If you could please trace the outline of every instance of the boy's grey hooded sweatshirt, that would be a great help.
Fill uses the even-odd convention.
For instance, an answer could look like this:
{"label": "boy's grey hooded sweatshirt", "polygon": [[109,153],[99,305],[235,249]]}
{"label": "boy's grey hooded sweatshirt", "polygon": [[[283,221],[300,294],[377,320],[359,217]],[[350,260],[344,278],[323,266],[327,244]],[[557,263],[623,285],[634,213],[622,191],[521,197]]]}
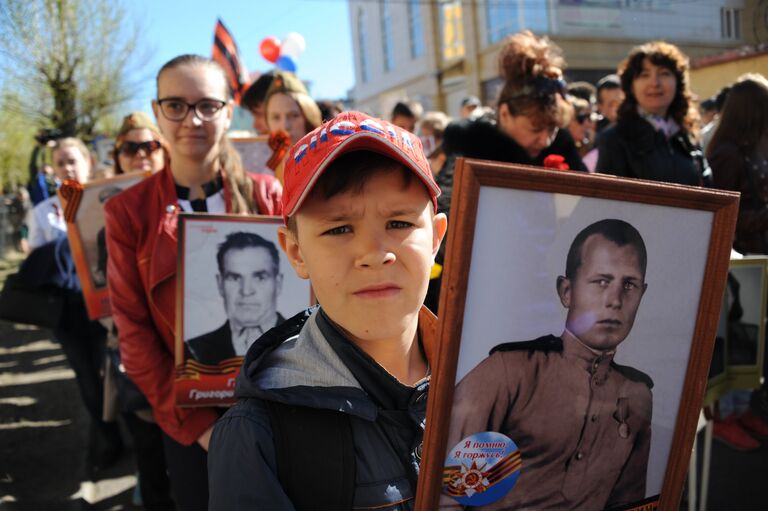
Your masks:
{"label": "boy's grey hooded sweatshirt", "polygon": [[[277,475],[272,429],[265,401],[338,411],[349,415],[354,445],[356,474],[353,504],[354,509],[411,510],[414,504],[429,381],[428,375],[413,387],[404,386],[346,338],[316,306],[290,319],[268,332],[250,347],[237,380],[235,395],[240,399],[217,423],[212,436],[208,458],[209,484],[209,510],[294,510],[294,506],[284,492]],[[434,338],[436,318],[423,307],[419,317],[419,339],[428,358]],[[306,459],[306,463],[323,470],[323,459]]]}

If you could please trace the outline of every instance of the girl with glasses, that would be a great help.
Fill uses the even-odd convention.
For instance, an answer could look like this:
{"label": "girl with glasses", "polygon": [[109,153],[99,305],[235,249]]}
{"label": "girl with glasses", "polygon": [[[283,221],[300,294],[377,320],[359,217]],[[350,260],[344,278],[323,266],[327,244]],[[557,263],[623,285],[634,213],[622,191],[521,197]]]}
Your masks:
{"label": "girl with glasses", "polygon": [[176,291],[177,219],[179,211],[189,212],[280,215],[282,188],[272,176],[244,173],[239,157],[225,136],[232,118],[233,107],[224,70],[212,60],[197,55],[182,55],[171,60],[162,67],[157,76],[157,100],[153,101],[153,108],[161,132],[168,144],[169,160],[162,170],[111,199],[105,207],[109,259],[107,273],[114,321],[117,327],[122,361],[127,373],[146,397],[152,407],[155,420],[163,431],[163,441],[173,497],[180,511],[207,509],[207,449],[213,425],[221,413],[216,407],[176,408],[174,396],[174,354]]}

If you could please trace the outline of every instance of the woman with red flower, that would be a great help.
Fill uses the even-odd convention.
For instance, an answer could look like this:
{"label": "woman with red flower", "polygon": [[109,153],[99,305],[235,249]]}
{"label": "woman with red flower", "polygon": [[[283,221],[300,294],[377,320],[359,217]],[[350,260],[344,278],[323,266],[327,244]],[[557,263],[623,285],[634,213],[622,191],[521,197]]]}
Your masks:
{"label": "woman with red flower", "polygon": [[[443,193],[438,200],[439,211],[448,213],[451,201],[455,159],[460,156],[504,162],[586,171],[574,142],[566,128],[574,111],[565,98],[566,85],[563,79],[564,60],[561,49],[546,37],[537,37],[527,30],[508,37],[498,55],[499,69],[504,81],[497,100],[496,120],[484,117],[462,120],[449,124],[444,133],[443,146],[448,159],[436,179]],[[437,307],[440,282],[438,278],[432,279],[425,304],[433,310]],[[442,264],[444,254],[442,247],[436,262]],[[552,162],[551,155],[559,155],[563,161]]]}

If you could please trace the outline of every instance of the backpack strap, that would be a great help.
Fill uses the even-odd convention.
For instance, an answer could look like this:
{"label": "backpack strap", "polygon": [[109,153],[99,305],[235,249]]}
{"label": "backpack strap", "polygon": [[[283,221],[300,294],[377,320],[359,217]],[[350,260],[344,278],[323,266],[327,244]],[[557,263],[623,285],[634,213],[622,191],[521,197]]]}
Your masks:
{"label": "backpack strap", "polygon": [[272,428],[278,478],[285,492],[297,511],[309,511],[321,509],[352,510],[356,471],[354,445],[350,420],[347,414],[330,410],[291,405],[270,401],[265,401]]}

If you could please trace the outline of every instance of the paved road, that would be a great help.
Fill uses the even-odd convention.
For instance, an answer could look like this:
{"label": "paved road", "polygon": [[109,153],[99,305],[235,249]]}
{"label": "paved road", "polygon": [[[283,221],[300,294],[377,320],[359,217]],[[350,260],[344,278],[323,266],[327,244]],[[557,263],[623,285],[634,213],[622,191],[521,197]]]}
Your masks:
{"label": "paved road", "polygon": [[86,411],[81,403],[73,373],[68,366],[63,353],[47,331],[0,322],[0,508],[4,510],[103,510],[134,509],[130,504],[132,490],[136,482],[133,472],[133,460],[126,454],[116,466],[99,475],[99,481],[89,481],[86,475],[85,457],[88,421]]}

